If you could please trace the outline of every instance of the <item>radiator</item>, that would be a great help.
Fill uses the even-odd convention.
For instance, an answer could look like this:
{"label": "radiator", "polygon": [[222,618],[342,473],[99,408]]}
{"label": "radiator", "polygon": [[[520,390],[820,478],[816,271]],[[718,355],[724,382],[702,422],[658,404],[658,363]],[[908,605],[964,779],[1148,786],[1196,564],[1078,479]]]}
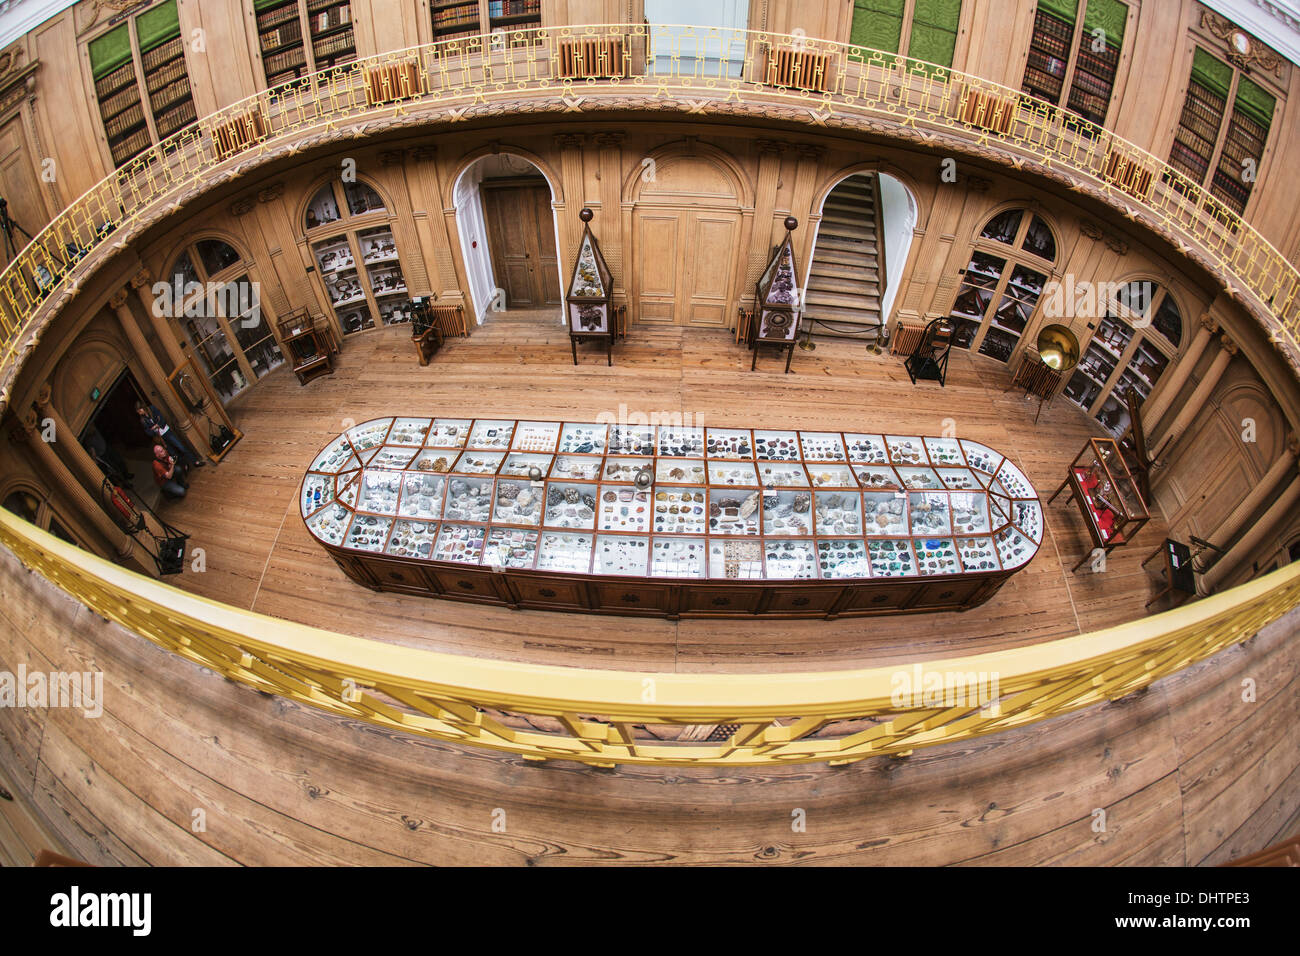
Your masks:
{"label": "radiator", "polygon": [[1112,149],[1107,155],[1104,170],[1105,179],[1136,198],[1143,200],[1147,199],[1153,183],[1154,175],[1152,170],[1132,159],[1123,156]]}
{"label": "radiator", "polygon": [[367,69],[364,75],[364,83],[368,105],[399,101],[417,95],[420,91],[420,77],[418,67],[414,62],[409,61],[404,63],[396,63]]}
{"label": "radiator", "polygon": [[567,79],[628,77],[628,65],[625,55],[625,46],[623,37],[579,37],[559,40],[559,77]]}
{"label": "radiator", "polygon": [[219,160],[223,160],[265,139],[267,135],[267,125],[260,109],[251,111],[217,126],[213,132],[216,151]]}
{"label": "radiator", "polygon": [[834,85],[833,67],[831,55],[785,48],[769,50],[766,82],[770,85],[813,92],[831,92]]}
{"label": "radiator", "polygon": [[968,89],[959,109],[958,120],[1004,135],[1010,132],[1018,107],[1018,100],[1013,97],[1001,97],[991,92],[975,89]]}

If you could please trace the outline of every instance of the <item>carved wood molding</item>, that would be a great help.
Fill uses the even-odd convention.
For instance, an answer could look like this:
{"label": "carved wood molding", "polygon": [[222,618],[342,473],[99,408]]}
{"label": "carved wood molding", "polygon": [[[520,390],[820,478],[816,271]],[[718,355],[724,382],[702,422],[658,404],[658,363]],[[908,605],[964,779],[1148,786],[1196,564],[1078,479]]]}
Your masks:
{"label": "carved wood molding", "polygon": [[1256,38],[1229,21],[1208,10],[1202,10],[1200,26],[1224,43],[1224,56],[1234,66],[1248,72],[1253,66],[1273,74],[1280,81],[1283,77],[1282,66],[1284,61],[1279,55]]}
{"label": "carved wood molding", "polygon": [[1126,255],[1130,248],[1126,241],[1105,230],[1100,225],[1083,219],[1080,223],[1080,230],[1088,239],[1104,242],[1108,248],[1119,255]]}

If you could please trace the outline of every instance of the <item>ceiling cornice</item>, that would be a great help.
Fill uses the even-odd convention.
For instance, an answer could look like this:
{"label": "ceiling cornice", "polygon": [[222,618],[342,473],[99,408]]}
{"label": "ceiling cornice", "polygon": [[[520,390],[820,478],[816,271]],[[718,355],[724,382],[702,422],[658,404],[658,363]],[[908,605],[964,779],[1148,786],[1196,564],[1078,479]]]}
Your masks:
{"label": "ceiling cornice", "polygon": [[1300,64],[1300,8],[1295,0],[1200,0],[1204,5],[1262,41],[1293,63]]}

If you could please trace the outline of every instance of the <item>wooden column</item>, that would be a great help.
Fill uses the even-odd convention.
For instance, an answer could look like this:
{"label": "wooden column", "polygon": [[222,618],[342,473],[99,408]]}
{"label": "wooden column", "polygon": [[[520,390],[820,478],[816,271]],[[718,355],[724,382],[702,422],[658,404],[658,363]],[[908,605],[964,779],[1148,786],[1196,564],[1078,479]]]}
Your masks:
{"label": "wooden column", "polygon": [[1247,496],[1205,537],[1220,548],[1228,546],[1238,535],[1249,518],[1266,501],[1274,497],[1291,467],[1295,464],[1300,445],[1295,436],[1290,436],[1286,449],[1273,464],[1263,478],[1255,485]]}
{"label": "wooden column", "polygon": [[[560,173],[564,195],[562,202],[557,198],[553,204],[558,224],[558,240],[561,247],[557,251],[562,268],[568,268],[568,263],[575,261],[582,232],[582,225],[575,211],[582,209],[585,203],[584,148],[585,138],[583,134],[566,133],[556,135],[553,140],[560,153]],[[576,210],[570,215],[569,209]],[[565,283],[561,280],[562,290]]]}
{"label": "wooden column", "polygon": [[148,274],[142,271],[131,278],[131,286],[136,290],[145,311],[149,315],[156,335],[166,353],[172,370],[184,364],[186,359],[176,337],[175,332],[166,316],[160,315],[155,304],[155,300]]}
{"label": "wooden column", "polygon": [[[159,396],[170,420],[176,424],[179,431],[200,456],[211,452],[206,440],[200,437],[192,419],[185,408],[177,401],[164,372],[128,304],[126,290],[122,289],[113,295],[109,301],[133,349],[143,366],[154,392]],[[151,302],[150,315],[154,312]]]}
{"label": "wooden column", "polygon": [[1143,426],[1147,435],[1155,435],[1159,429],[1160,422],[1185,384],[1201,357],[1213,334],[1219,330],[1217,324],[1207,313],[1201,316],[1198,329],[1187,350],[1170,372],[1157,399],[1147,404],[1142,410]]}
{"label": "wooden column", "polygon": [[52,481],[53,489],[59,492],[62,498],[71,504],[81,519],[96,530],[113,548],[120,563],[132,570],[156,576],[156,570],[147,554],[142,553],[133,537],[121,529],[86,490],[41,435],[36,411],[33,407],[16,432],[32,449],[41,467]]}
{"label": "wooden column", "polygon": [[1220,584],[1237,571],[1247,558],[1255,551],[1268,535],[1276,532],[1283,522],[1289,522],[1300,505],[1300,477],[1296,477],[1277,498],[1267,512],[1263,515],[1200,580],[1207,593],[1212,593]]}
{"label": "wooden column", "polygon": [[1237,347],[1226,335],[1222,335],[1220,349],[1207,372],[1171,424],[1158,439],[1150,444],[1158,449],[1151,457],[1157,460],[1177,442],[1183,432],[1194,420],[1203,408],[1233,357],[1237,352]]}
{"label": "wooden column", "polygon": [[612,296],[621,302],[626,302],[627,288],[624,278],[625,272],[621,209],[621,194],[622,146],[625,136],[622,132],[610,131],[597,134],[595,140],[599,148],[600,202],[600,216],[597,221],[597,229],[602,249],[613,280]]}
{"label": "wooden column", "polygon": [[65,462],[79,478],[84,488],[95,498],[99,500],[104,474],[75,436],[71,428],[51,400],[51,389],[48,383],[41,387],[35,402],[39,418],[51,420],[54,424],[55,444]]}

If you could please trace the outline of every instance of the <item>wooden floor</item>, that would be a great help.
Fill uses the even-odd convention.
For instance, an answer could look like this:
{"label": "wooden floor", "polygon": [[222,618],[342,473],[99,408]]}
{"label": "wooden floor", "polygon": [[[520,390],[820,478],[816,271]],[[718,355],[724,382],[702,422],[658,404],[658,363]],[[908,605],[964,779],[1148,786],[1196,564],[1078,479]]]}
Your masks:
{"label": "wooden floor", "polygon": [[[921,750],[905,760],[877,758],[845,767],[807,766],[724,770],[632,767],[603,770],[562,762],[539,764],[481,749],[432,742],[341,719],[226,681],[102,620],[0,550],[0,669],[103,671],[105,713],[93,720],[66,709],[0,708],[0,781],[17,799],[0,802],[0,864],[27,864],[41,844],[100,865],[306,865],[706,863],[956,865],[1048,864],[1195,865],[1219,863],[1263,848],[1298,832],[1300,822],[1300,611],[1251,640],[1160,682],[1136,697],[969,742]],[[791,831],[796,808],[806,813],[806,832]],[[1245,677],[1257,687],[1257,701],[1241,699]]]}
{"label": "wooden floor", "polygon": [[1000,649],[1079,633],[1140,617],[1156,588],[1139,565],[1165,535],[1161,521],[1152,521],[1129,548],[1114,551],[1104,573],[1068,571],[1090,546],[1077,510],[1062,497],[1046,511],[1046,540],[1036,558],[984,606],[970,611],[837,621],[668,621],[500,609],[369,591],[347,580],[304,528],[295,497],[304,471],[318,450],[349,423],[395,414],[593,420],[603,412],[680,413],[709,424],[939,435],[954,427],[957,435],[986,443],[1016,460],[1045,500],[1061,482],[1067,465],[1097,426],[1064,398],[1045,408],[1036,426],[1037,401],[1004,390],[1010,379],[1004,365],[955,350],[947,384],[911,384],[898,357],[869,355],[861,343],[823,338],[813,352],[796,351],[790,376],[775,353],[761,355],[759,371],[749,372],[750,353],[733,344],[730,332],[702,330],[633,331],[607,369],[602,351],[588,345],[574,367],[566,331],[543,314],[493,316],[468,339],[451,340],[426,368],[418,366],[404,326],[377,330],[347,338],[337,373],[302,387],[287,368],[274,373],[232,404],[235,421],[247,435],[219,466],[198,471],[185,501],[163,505],[163,514],[205,551],[206,571],[169,580],[194,592],[270,615],[396,643],[478,656],[568,665],[670,671],[759,671],[845,668]]}

